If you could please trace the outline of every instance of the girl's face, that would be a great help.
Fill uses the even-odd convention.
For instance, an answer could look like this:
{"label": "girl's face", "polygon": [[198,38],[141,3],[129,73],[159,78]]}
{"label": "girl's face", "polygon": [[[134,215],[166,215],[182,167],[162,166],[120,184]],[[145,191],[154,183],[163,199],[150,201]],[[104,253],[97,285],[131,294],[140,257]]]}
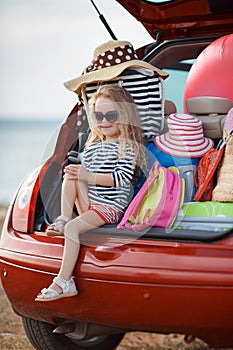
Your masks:
{"label": "girl's face", "polygon": [[[118,137],[119,135],[119,126],[117,122],[118,116],[119,115],[117,110],[116,107],[117,104],[110,99],[104,96],[99,96],[96,101],[95,105],[94,116],[95,122],[99,131],[103,135],[105,136],[106,141],[114,139]],[[96,112],[96,116],[95,118],[95,114]]]}

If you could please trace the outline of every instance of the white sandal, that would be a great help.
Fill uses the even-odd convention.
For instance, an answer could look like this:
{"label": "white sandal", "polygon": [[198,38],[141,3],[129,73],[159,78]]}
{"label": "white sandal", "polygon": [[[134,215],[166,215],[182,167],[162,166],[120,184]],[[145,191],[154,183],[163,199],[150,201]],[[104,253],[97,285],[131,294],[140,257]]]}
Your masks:
{"label": "white sandal", "polygon": [[64,228],[68,221],[71,219],[65,216],[58,216],[54,223],[49,226],[46,231],[46,235],[51,236],[60,236],[64,235]]}
{"label": "white sandal", "polygon": [[59,286],[62,290],[61,294],[56,290],[52,288],[43,288],[40,293],[39,293],[35,299],[35,301],[40,301],[44,302],[51,301],[59,299],[66,297],[70,297],[74,296],[78,294],[78,291],[75,285],[73,278],[72,278],[68,281],[58,277],[53,278],[53,282]]}

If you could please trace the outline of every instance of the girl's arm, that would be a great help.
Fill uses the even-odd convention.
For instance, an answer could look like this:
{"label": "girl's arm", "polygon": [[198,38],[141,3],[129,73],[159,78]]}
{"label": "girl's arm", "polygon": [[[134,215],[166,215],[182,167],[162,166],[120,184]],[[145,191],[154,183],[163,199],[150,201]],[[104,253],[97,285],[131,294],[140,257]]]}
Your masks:
{"label": "girl's arm", "polygon": [[114,186],[114,182],[113,178],[112,173],[108,173],[104,174],[100,173],[92,173],[88,171],[85,167],[80,164],[71,164],[66,167],[64,171],[65,172],[65,176],[64,177],[68,180],[83,181],[88,183],[93,184],[104,186],[109,186],[113,187]]}
{"label": "girl's arm", "polygon": [[83,181],[87,181],[90,184],[94,184],[104,186],[109,186],[113,187],[114,185],[114,183],[113,178],[111,173],[101,174],[103,173],[94,173],[88,172],[84,167],[84,169],[86,173],[86,177],[85,175]]}
{"label": "girl's arm", "polygon": [[94,173],[90,172],[81,164],[74,164],[68,165],[65,169],[65,176],[68,180],[83,181],[87,183],[92,184],[104,186],[117,187],[123,187],[128,185],[132,181],[134,174],[135,169],[134,160],[134,151],[132,147],[127,147],[125,157],[120,159],[114,169],[111,173]]}

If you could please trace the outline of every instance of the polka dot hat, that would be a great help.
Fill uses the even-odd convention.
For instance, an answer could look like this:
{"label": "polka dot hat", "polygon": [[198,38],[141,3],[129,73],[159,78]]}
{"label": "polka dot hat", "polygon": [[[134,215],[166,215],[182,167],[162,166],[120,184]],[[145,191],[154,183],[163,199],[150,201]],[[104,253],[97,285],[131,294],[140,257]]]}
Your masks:
{"label": "polka dot hat", "polygon": [[76,78],[66,82],[64,84],[66,88],[79,94],[81,93],[81,89],[86,85],[93,82],[102,81],[108,81],[116,77],[123,72],[126,68],[146,68],[156,72],[160,77],[166,78],[168,74],[146,62],[138,59],[138,57],[132,45],[126,41],[122,41],[112,40],[103,44],[96,48],[93,55],[93,59],[90,65],[83,71],[82,75]]}

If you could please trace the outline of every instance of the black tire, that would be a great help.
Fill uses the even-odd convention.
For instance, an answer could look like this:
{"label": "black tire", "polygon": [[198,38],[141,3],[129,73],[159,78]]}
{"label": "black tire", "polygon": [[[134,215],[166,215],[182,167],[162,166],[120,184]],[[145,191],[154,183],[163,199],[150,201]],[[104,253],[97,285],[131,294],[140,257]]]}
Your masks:
{"label": "black tire", "polygon": [[65,335],[61,335],[53,334],[52,331],[54,330],[55,326],[47,323],[27,318],[22,317],[23,325],[27,336],[29,340],[33,346],[36,350],[96,350],[114,350],[120,342],[124,335],[125,334],[117,334],[102,336],[95,337],[91,339],[87,340],[78,340],[69,337]]}

